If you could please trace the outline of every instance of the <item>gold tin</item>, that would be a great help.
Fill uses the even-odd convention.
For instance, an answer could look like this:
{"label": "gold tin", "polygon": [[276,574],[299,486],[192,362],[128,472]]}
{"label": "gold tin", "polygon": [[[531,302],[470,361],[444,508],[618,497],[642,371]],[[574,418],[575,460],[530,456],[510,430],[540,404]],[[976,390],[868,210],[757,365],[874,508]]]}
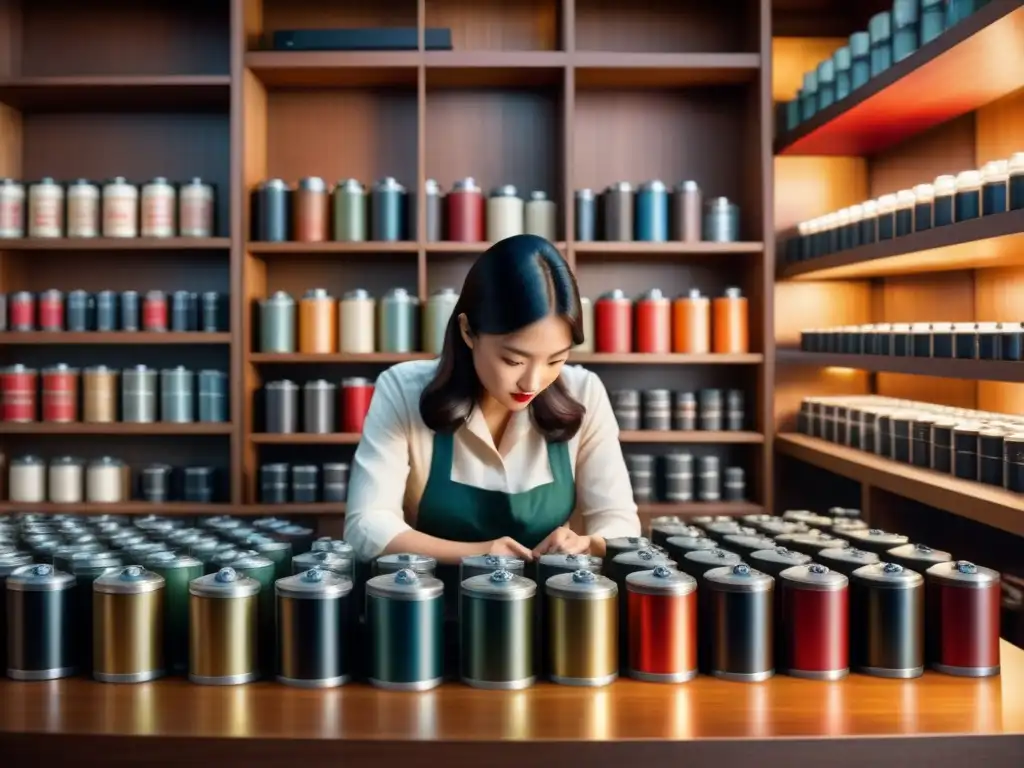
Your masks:
{"label": "gold tin", "polygon": [[259,581],[240,574],[230,567],[224,567],[214,573],[196,579],[190,583],[189,619],[189,678],[193,683],[212,685],[236,685],[254,681],[258,676],[257,632]]}
{"label": "gold tin", "polygon": [[548,672],[551,680],[556,683],[579,686],[603,686],[612,683],[618,676],[618,644],[617,615],[618,587],[612,579],[586,570],[579,570],[572,573],[559,574],[548,579],[545,585],[548,619]]}
{"label": "gold tin", "polygon": [[132,565],[123,568],[111,569],[93,582],[93,676],[97,681],[111,683],[141,683],[161,677],[165,669],[163,648],[165,581],[163,577],[140,566]]}

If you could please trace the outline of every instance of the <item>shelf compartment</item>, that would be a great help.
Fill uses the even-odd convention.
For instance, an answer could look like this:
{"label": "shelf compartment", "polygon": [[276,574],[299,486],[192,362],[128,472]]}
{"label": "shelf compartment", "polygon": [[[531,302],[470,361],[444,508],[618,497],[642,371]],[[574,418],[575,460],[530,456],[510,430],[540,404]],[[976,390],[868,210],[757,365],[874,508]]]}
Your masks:
{"label": "shelf compartment", "polygon": [[878,355],[861,355],[830,353],[817,353],[780,349],[777,354],[777,363],[782,364],[842,368],[884,373],[894,373],[981,381],[1024,382],[1024,362],[957,359],[899,357]]}
{"label": "shelf compartment", "polygon": [[781,265],[777,275],[781,279],[821,280],[865,278],[932,272],[1016,266],[1024,264],[1024,210],[1015,210],[930,229],[805,261]]}
{"label": "shelf compartment", "polygon": [[201,345],[230,344],[232,337],[230,333],[176,332],[159,333],[143,332],[38,332],[10,332],[0,333],[0,346],[43,345]]}
{"label": "shelf compartment", "polygon": [[764,442],[764,436],[757,432],[735,431],[681,431],[625,430],[620,432],[619,437],[620,442],[640,444],[760,444]]}
{"label": "shelf compartment", "polygon": [[561,0],[518,0],[512,4],[504,0],[425,0],[425,23],[427,28],[447,28],[451,30],[452,46],[455,51],[476,53],[481,52],[527,52],[556,51],[562,48]]}
{"label": "shelf compartment", "polygon": [[778,155],[837,156],[862,156],[875,154],[939,124],[968,113],[1024,87],[1024,8],[1018,0],[992,0],[976,12],[863,86],[776,140],[775,151]]}
{"label": "shelf compartment", "polygon": [[206,504],[183,502],[154,503],[142,501],[136,501],[116,503],[92,503],[72,504],[48,503],[30,504],[6,501],[0,503],[0,513],[28,513],[94,515],[114,514],[121,515],[140,515],[157,514],[175,517],[210,516],[226,514],[245,514],[244,507],[218,503]]}
{"label": "shelf compartment", "polygon": [[300,88],[416,86],[418,67],[422,60],[421,53],[413,51],[253,51],[245,54],[245,65],[265,85],[271,88]]}
{"label": "shelf compartment", "polygon": [[226,250],[230,248],[230,237],[213,237],[211,238],[66,238],[52,239],[48,238],[0,240],[0,251],[43,251],[60,252],[83,251],[110,251],[127,252],[150,251],[189,251],[193,252]]}
{"label": "shelf compartment", "polygon": [[576,87],[584,89],[605,87],[614,88],[670,88],[688,86],[724,85],[753,82],[757,78],[761,63],[761,55],[754,53],[605,53],[577,52],[571,57],[575,68]]}
{"label": "shelf compartment", "polygon": [[509,51],[429,51],[424,54],[426,69],[426,82],[429,87],[481,88],[486,87],[553,86],[562,84],[566,66],[570,60],[569,55],[561,52]]}
{"label": "shelf compartment", "polygon": [[345,502],[327,503],[326,501],[306,504],[300,503],[270,504],[258,503],[243,505],[233,509],[231,514],[243,516],[272,516],[286,518],[297,516],[344,516],[346,508]]}
{"label": "shelf compartment", "polygon": [[0,80],[0,102],[25,112],[100,112],[108,110],[139,112],[158,110],[227,110],[230,99],[230,77],[226,75],[167,75],[163,76],[104,76],[26,77]]}
{"label": "shelf compartment", "polygon": [[207,436],[230,435],[233,429],[231,423],[143,423],[86,423],[82,422],[64,423],[34,422],[32,423],[0,423],[0,435],[92,435],[115,436]]}
{"label": "shelf compartment", "polygon": [[365,242],[298,242],[250,242],[246,247],[249,253],[261,256],[294,255],[377,254],[382,255],[386,254],[415,255],[418,250],[418,244],[412,241],[390,242],[369,241]]}
{"label": "shelf compartment", "polygon": [[961,480],[945,474],[915,467],[801,434],[783,433],[776,436],[775,445],[780,453],[828,471],[883,490],[990,526],[1020,536],[1024,536],[1024,496],[980,483]]}

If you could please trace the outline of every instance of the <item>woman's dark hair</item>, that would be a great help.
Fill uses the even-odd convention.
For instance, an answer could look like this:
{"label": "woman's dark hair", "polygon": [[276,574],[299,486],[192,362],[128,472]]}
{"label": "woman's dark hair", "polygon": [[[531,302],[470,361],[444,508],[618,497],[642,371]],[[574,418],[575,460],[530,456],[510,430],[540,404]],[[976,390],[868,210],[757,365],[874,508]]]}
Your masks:
{"label": "woman's dark hair", "polygon": [[[420,401],[420,413],[426,425],[436,432],[454,431],[469,417],[481,394],[482,386],[476,373],[471,350],[461,336],[459,316],[465,313],[471,333],[504,335],[515,332],[551,314],[557,314],[569,323],[574,345],[583,341],[580,298],[577,283],[567,263],[551,243],[536,235],[518,235],[497,242],[481,255],[468,272],[458,301],[446,328],[443,347],[435,377],[423,391]],[[579,430],[586,408],[573,398],[560,378],[531,401],[530,410],[536,426],[549,442],[568,441]]]}

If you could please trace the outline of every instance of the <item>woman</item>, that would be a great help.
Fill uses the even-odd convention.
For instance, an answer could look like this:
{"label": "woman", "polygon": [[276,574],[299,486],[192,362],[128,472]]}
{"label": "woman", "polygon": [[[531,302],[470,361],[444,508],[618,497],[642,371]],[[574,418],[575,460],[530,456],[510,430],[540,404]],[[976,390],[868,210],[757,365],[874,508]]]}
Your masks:
{"label": "woman", "polygon": [[[595,374],[565,363],[571,348],[583,341],[579,290],[567,263],[550,243],[537,236],[519,235],[495,243],[471,267],[447,328],[440,359],[397,364],[379,377],[352,468],[344,533],[362,561],[387,553],[410,552],[432,556],[441,563],[456,564],[465,556],[489,553],[531,559],[548,552],[604,554],[605,538],[640,535],[640,524],[618,438],[618,429],[604,386]],[[567,525],[574,508],[580,510],[587,534],[575,534]]]}

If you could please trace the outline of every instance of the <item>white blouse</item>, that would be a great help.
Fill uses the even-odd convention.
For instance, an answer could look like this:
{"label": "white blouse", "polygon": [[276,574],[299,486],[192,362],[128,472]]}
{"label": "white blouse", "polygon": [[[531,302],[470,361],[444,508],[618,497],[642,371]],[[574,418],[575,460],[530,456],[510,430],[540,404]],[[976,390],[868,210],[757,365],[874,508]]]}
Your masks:
{"label": "white blouse", "polygon": [[[361,560],[377,557],[395,536],[413,528],[420,500],[430,472],[434,432],[425,425],[419,411],[420,395],[435,373],[437,360],[404,362],[384,371],[376,380],[375,391],[351,469],[345,521],[345,537]],[[587,534],[606,538],[640,535],[641,527],[618,437],[619,431],[605,387],[597,375],[579,366],[564,365],[561,377],[571,395],[587,408],[581,428],[567,445],[576,483],[576,509],[582,516]],[[553,481],[544,438],[534,426],[527,409],[513,415],[499,446],[495,445],[481,413],[475,408],[466,424],[454,433],[451,481],[488,490],[517,494]]]}

